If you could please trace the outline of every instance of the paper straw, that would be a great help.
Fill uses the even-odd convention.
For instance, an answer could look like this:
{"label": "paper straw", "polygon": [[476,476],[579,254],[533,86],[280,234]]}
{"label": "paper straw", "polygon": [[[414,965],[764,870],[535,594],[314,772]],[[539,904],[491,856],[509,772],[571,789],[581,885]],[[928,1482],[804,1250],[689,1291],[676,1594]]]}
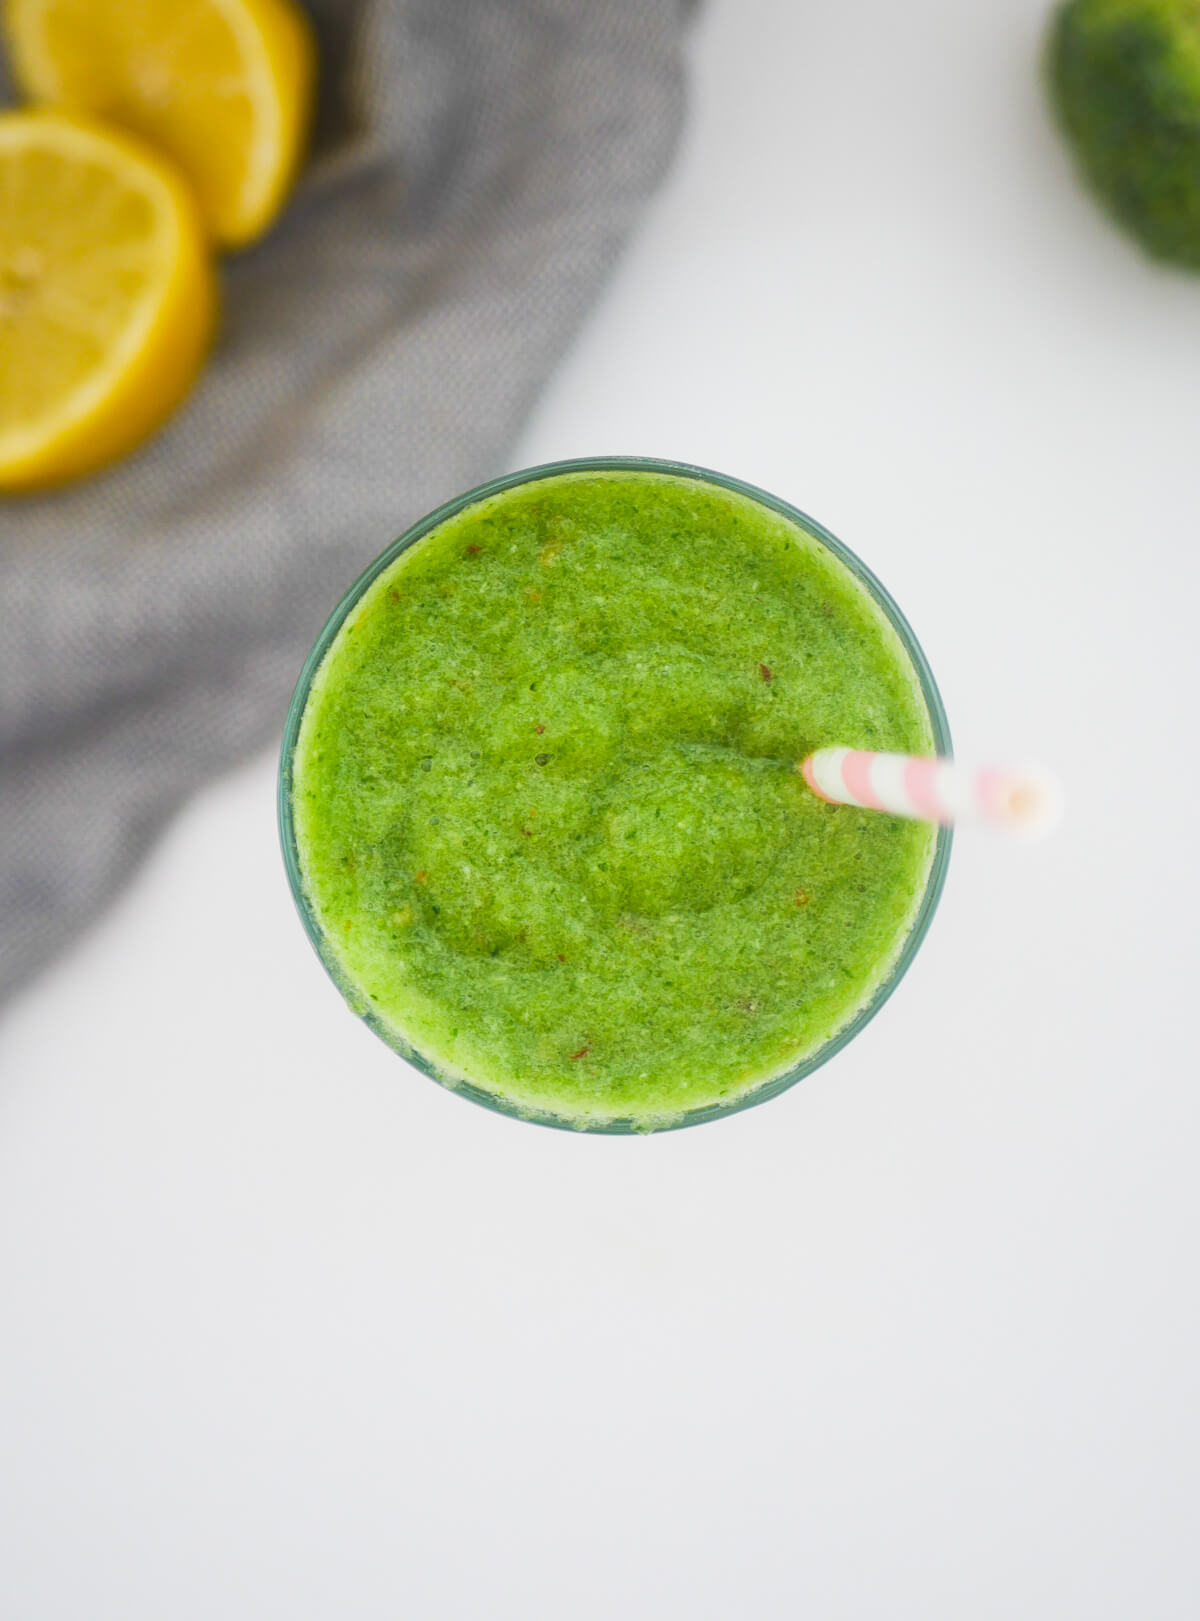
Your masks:
{"label": "paper straw", "polygon": [[803,761],[800,769],[811,790],[824,800],[944,824],[973,821],[1033,837],[1049,831],[1061,815],[1061,795],[1050,776],[1034,768],[991,767],[973,770],[949,760],[830,747],[817,750]]}

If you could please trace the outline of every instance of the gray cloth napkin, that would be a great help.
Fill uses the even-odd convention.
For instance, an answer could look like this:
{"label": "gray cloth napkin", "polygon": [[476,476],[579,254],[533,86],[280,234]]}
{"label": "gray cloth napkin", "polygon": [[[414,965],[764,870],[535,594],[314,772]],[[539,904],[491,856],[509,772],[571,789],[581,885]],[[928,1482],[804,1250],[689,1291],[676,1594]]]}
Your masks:
{"label": "gray cloth napkin", "polygon": [[[197,785],[277,735],[304,655],[336,599],[363,566],[418,515],[502,468],[519,426],[663,172],[681,119],[681,0],[308,0],[322,43],[322,93],[312,160],[295,198],[267,241],[225,264],[223,332],[209,368],[184,408],[146,448],[121,466],[56,494],[0,500],[0,996],[25,979],[111,898],[171,814]],[[0,102],[11,99],[0,62]]]}

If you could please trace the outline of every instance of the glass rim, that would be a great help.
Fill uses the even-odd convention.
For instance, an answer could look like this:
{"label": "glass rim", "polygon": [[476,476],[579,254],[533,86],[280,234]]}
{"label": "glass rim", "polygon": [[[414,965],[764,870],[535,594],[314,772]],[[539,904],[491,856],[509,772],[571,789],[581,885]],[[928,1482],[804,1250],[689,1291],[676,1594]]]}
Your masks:
{"label": "glass rim", "polygon": [[495,495],[540,480],[576,473],[644,472],[700,482],[740,495],[772,510],[818,541],[850,571],[881,609],[900,640],[917,675],[939,757],[952,755],[951,733],[941,696],[927,659],[906,617],[882,583],[854,552],[808,514],[758,486],[696,464],[642,456],[601,456],[569,459],[534,465],[489,480],[440,505],[406,529],[360,573],[332,610],[302,666],[289,706],[283,732],[277,787],[277,817],[283,856],[292,896],[311,944],[343,999],[398,1056],[439,1085],[502,1115],[563,1130],[602,1135],[645,1135],[707,1123],[773,1099],[824,1065],[852,1041],[888,1001],[910,966],[929,929],[945,883],[953,837],[952,828],[940,826],[920,903],[897,955],[866,1003],[815,1052],[729,1101],[708,1105],[657,1121],[629,1117],[590,1121],[523,1107],[465,1079],[447,1076],[414,1047],[398,1048],[394,1032],[377,1017],[334,958],[305,890],[292,813],[292,767],[302,721],[314,678],[350,612],[378,577],[414,544],[450,518]]}

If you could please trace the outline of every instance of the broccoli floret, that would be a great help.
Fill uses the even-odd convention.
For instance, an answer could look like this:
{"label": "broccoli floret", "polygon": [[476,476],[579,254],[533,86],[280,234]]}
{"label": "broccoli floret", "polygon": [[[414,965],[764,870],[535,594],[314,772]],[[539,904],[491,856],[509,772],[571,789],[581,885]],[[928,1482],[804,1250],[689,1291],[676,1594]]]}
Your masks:
{"label": "broccoli floret", "polygon": [[1048,66],[1052,98],[1085,176],[1110,210],[1157,257],[1200,268],[1200,0],[1069,0],[1056,14],[1049,39]]}

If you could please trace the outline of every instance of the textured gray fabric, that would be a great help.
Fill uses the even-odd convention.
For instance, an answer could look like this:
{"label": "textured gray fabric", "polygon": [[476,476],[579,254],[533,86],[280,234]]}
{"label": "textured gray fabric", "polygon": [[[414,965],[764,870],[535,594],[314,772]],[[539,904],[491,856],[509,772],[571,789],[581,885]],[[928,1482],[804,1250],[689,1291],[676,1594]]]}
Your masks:
{"label": "textured gray fabric", "polygon": [[225,264],[223,333],[209,369],[183,410],[147,448],[114,470],[52,495],[0,501],[0,996],[30,974],[110,898],[176,806],[201,782],[278,733],[301,659],[338,595],[395,533],[441,501],[502,468],[516,431],[663,171],[681,118],[681,0],[308,0],[321,37],[323,83],[313,160],[284,218],[265,243]]}

